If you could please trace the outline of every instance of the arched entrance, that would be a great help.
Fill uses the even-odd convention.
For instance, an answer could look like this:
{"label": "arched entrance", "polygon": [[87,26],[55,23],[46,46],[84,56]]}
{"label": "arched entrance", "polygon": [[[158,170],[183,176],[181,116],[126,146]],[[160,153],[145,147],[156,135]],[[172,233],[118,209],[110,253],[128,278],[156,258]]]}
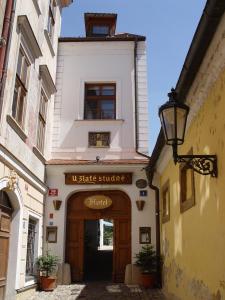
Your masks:
{"label": "arched entrance", "polygon": [[10,233],[11,221],[13,210],[13,209],[8,196],[7,193],[1,190],[0,193],[0,263],[0,299],[4,299],[5,292],[6,288],[7,274],[8,263],[9,249]]}
{"label": "arched entrance", "polygon": [[[117,191],[88,191],[75,193],[68,199],[67,208],[67,224],[66,247],[66,260],[71,266],[72,281],[80,281],[84,279],[84,225],[86,220],[90,220],[109,219],[113,220],[114,225],[113,254],[112,280],[115,282],[123,282],[124,280],[125,268],[127,264],[131,263],[131,203],[129,197],[123,192],[115,190]],[[100,195],[108,197],[112,200],[112,204],[110,207],[103,209],[89,209],[84,203],[87,198],[91,196],[95,196]]]}

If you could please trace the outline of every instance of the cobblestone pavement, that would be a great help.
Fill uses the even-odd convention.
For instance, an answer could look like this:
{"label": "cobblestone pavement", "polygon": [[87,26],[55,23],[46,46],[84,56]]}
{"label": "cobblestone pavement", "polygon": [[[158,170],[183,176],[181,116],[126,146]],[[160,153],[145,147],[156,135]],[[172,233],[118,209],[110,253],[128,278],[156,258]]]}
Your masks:
{"label": "cobblestone pavement", "polygon": [[40,300],[44,299],[53,300],[89,300],[115,300],[113,299],[122,300],[166,300],[161,291],[156,289],[152,290],[148,289],[143,289],[136,285],[130,285],[128,286],[123,284],[91,282],[92,283],[83,284],[61,285],[56,288],[53,292],[35,292],[34,296],[30,297],[26,300]]}

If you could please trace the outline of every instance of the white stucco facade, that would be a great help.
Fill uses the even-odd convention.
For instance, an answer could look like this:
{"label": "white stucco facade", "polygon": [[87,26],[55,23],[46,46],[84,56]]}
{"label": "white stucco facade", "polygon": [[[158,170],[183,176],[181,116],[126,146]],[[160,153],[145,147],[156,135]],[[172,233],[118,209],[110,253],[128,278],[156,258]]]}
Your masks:
{"label": "white stucco facade", "polygon": [[[101,158],[106,159],[126,158],[127,159],[138,157],[135,151],[135,101],[134,70],[134,41],[118,41],[114,42],[59,42],[59,48],[57,74],[57,91],[54,110],[54,121],[52,145],[52,158],[63,159],[95,159],[96,155],[100,155]],[[116,83],[116,120],[84,120],[84,101],[85,83],[103,83]],[[138,92],[137,104],[138,102],[138,129],[139,151],[148,154],[148,114],[146,53],[145,42],[138,42],[137,70]],[[109,150],[99,149],[95,150],[88,148],[87,134],[93,126],[95,131],[111,131],[111,142]]]}
{"label": "white stucco facade", "polygon": [[[50,114],[53,106],[54,90],[58,45],[58,37],[60,33],[61,23],[61,11],[63,6],[67,5],[72,1],[55,1],[54,12],[55,23],[52,38],[49,37],[47,28],[49,12],[49,1],[36,0],[28,1],[16,0],[14,3],[9,40],[8,52],[6,59],[6,69],[4,89],[2,89],[1,99],[3,104],[2,109],[0,127],[0,189],[8,194],[13,210],[11,218],[11,225],[8,260],[7,281],[5,291],[5,299],[16,299],[17,296],[22,300],[23,290],[36,282],[35,278],[27,278],[26,273],[27,248],[28,225],[30,218],[36,222],[35,232],[34,254],[35,258],[42,253],[43,220],[44,206],[44,199],[47,188],[44,181],[45,177],[45,170],[44,159],[49,156],[48,145],[48,140],[46,137],[44,152],[40,153],[36,151],[37,142],[38,120],[41,91],[43,88],[48,98],[47,109],[47,118],[51,119]],[[23,126],[20,126],[13,116],[12,109],[19,51],[23,48],[28,64],[28,78],[27,82]],[[11,170],[17,172],[17,183],[11,191],[8,188]],[[46,135],[49,131],[49,122],[46,125]]]}
{"label": "white stucco facade", "polygon": [[[54,119],[52,133],[52,148],[51,159],[47,163],[46,171],[47,175],[47,184],[49,188],[58,190],[58,196],[46,196],[45,225],[57,227],[57,243],[48,243],[47,247],[55,254],[59,256],[62,262],[66,262],[65,254],[66,250],[67,220],[67,201],[71,195],[83,191],[107,191],[118,190],[126,193],[130,199],[131,203],[131,259],[134,264],[136,253],[142,248],[139,239],[139,227],[151,227],[151,243],[155,246],[155,194],[148,186],[143,189],[147,192],[147,196],[140,196],[141,189],[136,186],[136,180],[141,179],[147,180],[144,169],[147,165],[148,159],[139,153],[148,154],[148,109],[146,48],[145,40],[137,41],[137,53],[135,57],[135,40],[107,41],[78,41],[74,40],[66,41],[62,38],[59,43],[59,47],[56,80],[57,91],[54,106]],[[103,83],[108,84],[113,83],[116,87],[116,119],[85,119],[84,113],[85,109],[85,84],[93,84]],[[84,174],[89,173],[110,173],[131,172],[133,176],[132,184],[111,185],[69,185],[65,184],[65,173],[79,173]],[[110,132],[110,144],[108,148],[89,147],[88,132]],[[136,201],[140,199],[145,200],[145,205],[142,211],[137,210]],[[53,204],[56,199],[61,200],[62,204],[60,210],[55,210]],[[96,157],[100,157],[99,163],[96,162]],[[135,94],[135,76],[137,81]],[[135,74],[135,60],[136,58],[136,77]],[[137,125],[137,137],[135,129]]]}

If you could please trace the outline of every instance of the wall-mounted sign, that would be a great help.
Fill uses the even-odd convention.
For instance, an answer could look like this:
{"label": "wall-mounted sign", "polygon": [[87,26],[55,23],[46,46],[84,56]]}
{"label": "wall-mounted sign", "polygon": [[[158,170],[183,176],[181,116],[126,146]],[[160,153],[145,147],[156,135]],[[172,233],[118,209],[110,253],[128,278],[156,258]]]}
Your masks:
{"label": "wall-mounted sign", "polygon": [[58,189],[54,188],[55,189],[51,188],[53,189],[49,189],[48,194],[48,196],[58,196]]}
{"label": "wall-mounted sign", "polygon": [[112,204],[112,199],[104,195],[93,195],[95,196],[91,196],[85,199],[84,202],[85,206],[92,209],[104,209],[110,207]]}
{"label": "wall-mounted sign", "polygon": [[141,190],[140,192],[140,196],[144,197],[147,196],[147,190]]}
{"label": "wall-mounted sign", "polygon": [[76,184],[80,185],[87,184],[93,184],[91,185],[99,184],[110,185],[115,184],[113,185],[124,184],[132,184],[132,173],[65,173],[65,184],[72,184],[70,185]]}
{"label": "wall-mounted sign", "polygon": [[139,243],[142,244],[150,244],[151,242],[151,227],[139,227]]}
{"label": "wall-mounted sign", "polygon": [[136,181],[136,186],[141,189],[148,187],[147,186],[147,181],[144,179],[140,179]]}

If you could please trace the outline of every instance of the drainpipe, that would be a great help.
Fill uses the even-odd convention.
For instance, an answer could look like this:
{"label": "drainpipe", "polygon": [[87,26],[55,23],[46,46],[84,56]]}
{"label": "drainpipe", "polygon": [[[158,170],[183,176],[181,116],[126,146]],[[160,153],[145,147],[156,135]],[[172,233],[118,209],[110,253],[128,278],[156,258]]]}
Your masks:
{"label": "drainpipe", "polygon": [[3,93],[6,80],[6,72],[8,61],[8,56],[9,48],[11,40],[12,26],[15,13],[15,8],[16,0],[7,0],[6,3],[5,13],[4,18],[3,26],[1,39],[3,44],[2,45],[0,49],[0,117],[1,117],[3,102]]}
{"label": "drainpipe", "polygon": [[160,206],[159,202],[160,200],[159,193],[159,189],[157,186],[153,185],[154,171],[155,171],[149,164],[148,167],[145,168],[147,179],[148,177],[148,182],[149,188],[150,188],[155,191],[155,211],[156,231],[156,245],[157,265],[157,281],[158,285],[161,289],[162,286],[161,261],[161,254],[160,247],[161,249],[160,242]]}
{"label": "drainpipe", "polygon": [[135,38],[134,45],[134,78],[135,96],[135,147],[136,153],[140,155],[145,157],[146,158],[150,159],[151,158],[147,155],[138,151],[139,147],[138,134],[138,103],[137,105],[138,99],[138,92],[137,73],[137,50],[138,40],[139,39]]}

